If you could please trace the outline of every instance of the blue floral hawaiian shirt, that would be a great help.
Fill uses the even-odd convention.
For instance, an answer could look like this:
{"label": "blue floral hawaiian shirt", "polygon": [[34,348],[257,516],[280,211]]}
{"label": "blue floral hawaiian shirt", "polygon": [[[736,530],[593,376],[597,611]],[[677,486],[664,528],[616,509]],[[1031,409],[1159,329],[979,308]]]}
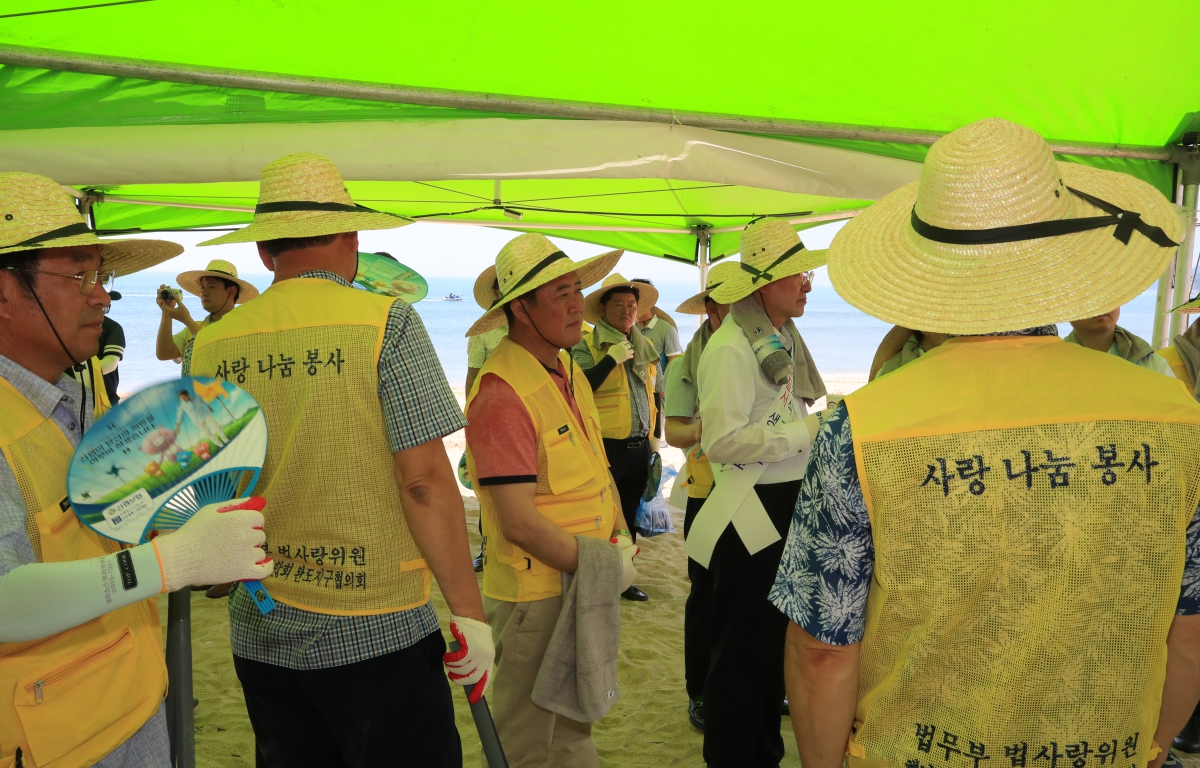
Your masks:
{"label": "blue floral hawaiian shirt", "polygon": [[[776,580],[769,597],[773,604],[820,642],[833,645],[849,645],[860,641],[864,635],[865,610],[874,568],[875,555],[871,527],[855,461],[852,430],[845,404],[840,404],[820,429],[801,489]],[[1186,560],[1177,615],[1200,614],[1200,516],[1194,516],[1186,531]]]}

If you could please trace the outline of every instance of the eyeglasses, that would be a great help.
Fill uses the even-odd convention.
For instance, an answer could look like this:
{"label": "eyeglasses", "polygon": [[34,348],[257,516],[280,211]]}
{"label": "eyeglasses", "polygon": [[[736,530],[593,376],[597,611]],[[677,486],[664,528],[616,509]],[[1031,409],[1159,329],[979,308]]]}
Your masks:
{"label": "eyeglasses", "polygon": [[90,295],[98,283],[107,291],[114,282],[116,275],[114,270],[90,270],[75,274],[60,273],[41,270],[26,269],[17,267],[5,267],[4,269],[29,273],[54,275],[79,281],[80,291],[83,295]]}
{"label": "eyeglasses", "polygon": [[806,272],[800,273],[800,275],[809,286],[813,285],[816,273],[814,269]]}

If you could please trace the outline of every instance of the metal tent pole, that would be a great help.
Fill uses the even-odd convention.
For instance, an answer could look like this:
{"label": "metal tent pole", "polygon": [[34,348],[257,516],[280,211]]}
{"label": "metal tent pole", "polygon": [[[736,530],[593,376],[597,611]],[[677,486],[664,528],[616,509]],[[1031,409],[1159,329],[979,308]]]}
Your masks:
{"label": "metal tent pole", "polygon": [[[652,122],[736,132],[812,138],[828,138],[930,145],[946,132],[884,126],[869,126],[624,105],[607,104],[504,94],[499,94],[208,67],[0,44],[0,64],[119,77],[191,84],[420,105],[555,118]],[[1108,144],[1050,139],[1050,146],[1058,154],[1171,161],[1172,147]]]}
{"label": "metal tent pole", "polygon": [[190,609],[191,591],[189,586],[168,595],[168,610],[166,656],[169,684],[169,690],[166,705],[167,722],[170,741],[172,764],[174,768],[195,768],[195,745]]}
{"label": "metal tent pole", "polygon": [[[699,289],[702,293],[706,289],[708,273],[710,267],[711,245],[711,234],[708,228],[697,228],[697,263],[699,275]],[[697,329],[702,323],[707,322],[707,317],[702,314],[697,317]]]}

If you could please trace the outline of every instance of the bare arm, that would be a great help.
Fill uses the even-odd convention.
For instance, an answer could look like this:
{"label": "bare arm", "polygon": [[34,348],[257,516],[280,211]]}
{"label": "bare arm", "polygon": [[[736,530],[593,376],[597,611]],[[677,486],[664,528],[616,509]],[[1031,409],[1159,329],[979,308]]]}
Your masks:
{"label": "bare arm", "polygon": [[702,431],[702,421],[696,419],[693,424],[690,418],[678,416],[666,416],[665,440],[670,445],[685,450],[701,441]]}
{"label": "bare arm", "polygon": [[578,565],[578,546],[574,538],[560,527],[539,513],[534,503],[536,483],[513,483],[486,487],[492,497],[504,537],[541,562],[557,570],[567,573],[574,573]]}
{"label": "bare arm", "polygon": [[[156,302],[162,311],[162,315],[156,339],[156,355],[159,360],[173,360],[181,357],[182,351],[175,345],[172,332],[172,319],[180,321],[195,335],[200,327],[192,318],[188,309],[182,302],[174,299],[165,302],[160,296],[156,296]],[[164,285],[160,285],[160,291],[168,287]]]}
{"label": "bare arm", "polygon": [[785,681],[791,715],[801,761],[805,768],[841,768],[854,720],[858,695],[859,643],[840,647],[822,643],[792,621],[788,626],[785,653]]}
{"label": "bare arm", "polygon": [[171,315],[164,311],[161,317],[156,339],[156,358],[163,361],[172,360],[179,357],[180,353],[174,342],[172,335],[173,328]]}
{"label": "bare arm", "polygon": [[468,544],[464,509],[450,462],[441,439],[434,439],[394,454],[396,476],[406,519],[415,541],[435,577],[451,611],[455,615],[486,622],[481,598],[471,560],[471,554]]}
{"label": "bare arm", "polygon": [[1148,768],[1159,768],[1166,758],[1168,748],[1191,716],[1200,698],[1200,615],[1175,616],[1167,638],[1167,669],[1159,720],[1154,739],[1163,750],[1150,764]]}
{"label": "bare arm", "polygon": [[469,366],[465,382],[465,396],[469,396],[473,385],[481,369]]}

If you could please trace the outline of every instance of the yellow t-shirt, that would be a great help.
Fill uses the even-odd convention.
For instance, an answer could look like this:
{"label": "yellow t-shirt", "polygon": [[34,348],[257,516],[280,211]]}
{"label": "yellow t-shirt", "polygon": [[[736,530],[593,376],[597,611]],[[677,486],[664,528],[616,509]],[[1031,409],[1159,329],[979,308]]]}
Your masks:
{"label": "yellow t-shirt", "polygon": [[[181,331],[173,335],[173,341],[179,352],[179,356],[181,359],[186,349],[186,345],[193,336],[191,330],[185,325]],[[203,328],[211,323],[211,315],[199,324]]]}

